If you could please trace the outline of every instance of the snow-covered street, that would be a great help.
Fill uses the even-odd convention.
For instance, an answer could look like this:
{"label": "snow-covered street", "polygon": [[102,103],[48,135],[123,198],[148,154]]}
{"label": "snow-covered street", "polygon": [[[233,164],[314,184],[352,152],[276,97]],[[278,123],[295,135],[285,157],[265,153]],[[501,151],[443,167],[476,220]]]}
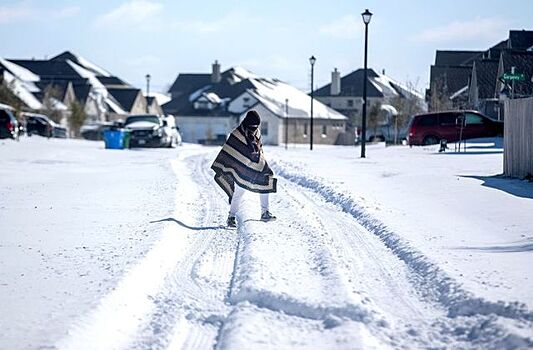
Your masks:
{"label": "snow-covered street", "polygon": [[102,142],[46,139],[35,137],[0,144],[0,349],[339,349],[432,348],[517,349],[533,347],[533,231],[533,184],[494,176],[502,172],[501,139],[470,142],[466,153],[436,153],[436,147],[399,147],[369,146],[367,158],[360,160],[358,147],[320,146],[312,152],[302,146],[265,147],[266,156],[278,179],[278,193],[271,196],[271,208],[278,221],[260,222],[259,196],[247,192],[236,230],[226,229],[227,197],[215,183],[210,166],[219,148],[186,144],[175,149],[105,150]]}

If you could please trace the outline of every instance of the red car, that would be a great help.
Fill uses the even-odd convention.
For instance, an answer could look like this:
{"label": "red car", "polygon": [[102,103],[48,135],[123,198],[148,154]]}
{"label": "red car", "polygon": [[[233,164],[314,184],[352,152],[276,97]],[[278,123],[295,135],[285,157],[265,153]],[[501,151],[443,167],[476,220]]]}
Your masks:
{"label": "red car", "polygon": [[409,145],[428,145],[437,144],[443,139],[449,142],[453,142],[468,139],[499,136],[503,135],[503,122],[494,120],[476,111],[448,111],[444,112],[439,112],[415,115],[412,119],[408,128],[407,140]]}

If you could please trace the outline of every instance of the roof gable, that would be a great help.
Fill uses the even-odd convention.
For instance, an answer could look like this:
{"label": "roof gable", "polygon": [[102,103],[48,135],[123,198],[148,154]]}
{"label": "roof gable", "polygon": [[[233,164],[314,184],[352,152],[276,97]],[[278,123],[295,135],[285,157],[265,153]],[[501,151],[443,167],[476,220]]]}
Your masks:
{"label": "roof gable", "polygon": [[493,98],[495,93],[496,84],[497,80],[498,62],[497,60],[479,60],[474,63],[474,68],[477,80],[478,98],[482,99]]}
{"label": "roof gable", "polygon": [[131,111],[138,96],[142,92],[138,89],[132,88],[109,88],[108,91],[123,108],[123,109],[127,111]]}

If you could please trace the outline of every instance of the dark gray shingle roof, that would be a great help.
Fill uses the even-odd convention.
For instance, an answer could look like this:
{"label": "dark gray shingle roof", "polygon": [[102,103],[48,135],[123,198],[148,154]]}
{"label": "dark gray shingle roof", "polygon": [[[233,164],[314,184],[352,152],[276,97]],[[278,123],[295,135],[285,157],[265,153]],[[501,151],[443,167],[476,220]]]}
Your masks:
{"label": "dark gray shingle roof", "polygon": [[107,88],[108,91],[123,108],[127,112],[131,111],[137,97],[141,90],[134,88]]}
{"label": "dark gray shingle roof", "polygon": [[465,51],[443,50],[436,50],[435,66],[454,66],[466,64],[472,65],[473,61],[474,60],[481,57],[485,51]]}
{"label": "dark gray shingle roof", "polygon": [[478,89],[478,98],[483,99],[493,98],[495,94],[496,84],[497,80],[498,62],[497,60],[479,60],[474,63],[474,68],[476,72],[477,85]]}
{"label": "dark gray shingle roof", "polygon": [[511,30],[509,33],[509,43],[508,48],[515,50],[526,50],[533,47],[533,31],[519,30]]}
{"label": "dark gray shingle roof", "polygon": [[189,94],[203,86],[211,83],[211,74],[180,73],[169,90],[169,91],[173,96],[183,94]]}
{"label": "dark gray shingle roof", "polygon": [[[337,96],[348,96],[363,97],[363,91],[364,69],[358,69],[341,78],[341,93]],[[373,83],[367,82],[367,97],[383,97],[383,93],[376,88]],[[330,83],[314,91],[314,95],[319,97],[324,96],[331,96],[330,87],[331,89],[331,83]],[[378,76],[374,70],[369,68],[367,73],[367,77],[369,78]]]}

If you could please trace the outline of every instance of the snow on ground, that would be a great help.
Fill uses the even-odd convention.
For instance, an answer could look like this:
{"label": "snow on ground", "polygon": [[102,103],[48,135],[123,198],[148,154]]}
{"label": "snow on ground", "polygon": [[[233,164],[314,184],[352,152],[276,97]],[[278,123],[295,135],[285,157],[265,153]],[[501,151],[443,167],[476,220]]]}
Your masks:
{"label": "snow on ground", "polygon": [[533,185],[527,182],[499,177],[503,170],[502,139],[487,139],[469,143],[466,153],[455,153],[453,147],[445,153],[437,153],[438,146],[426,147],[392,147],[384,148],[382,144],[370,147],[366,159],[360,159],[360,148],[322,147],[312,153],[301,147],[286,152],[277,149],[272,156],[281,175],[317,191],[347,211],[361,217],[359,222],[388,232],[379,235],[389,235],[391,241],[397,238],[418,250],[475,294],[493,301],[520,301],[533,308],[533,277],[529,268],[533,263],[533,214]]}
{"label": "snow on ground", "polygon": [[117,349],[274,349],[331,349],[437,348],[512,349],[533,347],[531,264],[533,189],[530,183],[493,176],[501,172],[502,150],[490,142],[470,143],[466,154],[437,154],[435,147],[368,147],[366,160],[358,158],[359,148],[318,146],[311,152],[302,146],[266,147],[266,155],[279,179],[278,193],[271,197],[271,207],[279,221],[268,223],[259,222],[259,199],[248,193],[238,217],[238,230],[225,229],[228,200],[212,179],[210,165],[219,149],[187,145],[176,149],[104,150],[101,142],[44,139],[35,137],[18,142],[0,141],[0,299],[0,348]]}
{"label": "snow on ground", "polygon": [[18,143],[7,140],[0,140],[1,163],[0,168],[0,279],[0,348],[11,349],[47,346],[66,334],[69,325],[80,315],[95,307],[99,299],[111,291],[125,271],[139,260],[160,236],[159,230],[154,230],[148,219],[155,215],[164,216],[173,211],[176,177],[166,164],[176,153],[171,151],[115,152],[104,149],[103,144],[72,140],[47,139],[36,137],[24,138]]}

